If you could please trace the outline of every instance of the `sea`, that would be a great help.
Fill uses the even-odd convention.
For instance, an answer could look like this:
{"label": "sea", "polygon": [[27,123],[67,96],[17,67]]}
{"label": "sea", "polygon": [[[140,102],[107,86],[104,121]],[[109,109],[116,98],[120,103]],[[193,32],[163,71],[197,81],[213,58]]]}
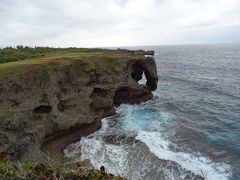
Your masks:
{"label": "sea", "polygon": [[[153,94],[153,99],[143,103],[134,105],[124,104],[116,108],[117,114],[102,120],[102,128],[98,131],[83,138],[79,141],[68,146],[64,151],[66,156],[75,161],[90,159],[95,168],[99,168],[101,165],[105,166],[106,170],[114,174],[118,174],[130,180],[179,180],[183,179],[230,180],[240,180],[240,44],[213,44],[211,45],[172,45],[132,47],[128,47],[128,49],[135,49],[154,50],[159,80],[157,89]],[[143,78],[139,83],[143,84],[147,81]]]}

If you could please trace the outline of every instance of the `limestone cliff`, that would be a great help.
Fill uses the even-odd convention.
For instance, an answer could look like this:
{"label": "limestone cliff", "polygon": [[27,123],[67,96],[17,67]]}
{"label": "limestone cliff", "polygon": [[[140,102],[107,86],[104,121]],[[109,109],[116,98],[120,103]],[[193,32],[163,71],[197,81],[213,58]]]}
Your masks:
{"label": "limestone cliff", "polygon": [[[83,57],[64,57],[52,59],[51,61],[43,61],[40,63],[20,63],[14,71],[13,75],[5,68],[4,78],[0,78],[0,152],[2,156],[9,156],[14,159],[31,159],[38,158],[38,152],[50,137],[56,136],[63,131],[67,131],[74,127],[80,127],[85,124],[92,124],[97,118],[101,118],[106,113],[114,111],[114,105],[118,105],[122,103],[136,103],[150,99],[152,96],[151,91],[155,90],[157,86],[157,74],[156,65],[153,57],[145,57],[143,53],[121,53],[117,55],[107,54],[90,55]],[[137,83],[145,72],[147,81],[146,85],[141,85]],[[18,72],[20,66],[22,72]]]}

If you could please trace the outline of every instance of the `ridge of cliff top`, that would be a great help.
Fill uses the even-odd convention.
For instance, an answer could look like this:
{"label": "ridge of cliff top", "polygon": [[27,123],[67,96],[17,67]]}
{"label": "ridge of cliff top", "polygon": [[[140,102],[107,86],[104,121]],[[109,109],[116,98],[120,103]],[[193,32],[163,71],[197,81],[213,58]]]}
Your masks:
{"label": "ridge of cliff top", "polygon": [[93,67],[95,62],[102,62],[110,68],[115,60],[125,58],[136,59],[144,58],[144,56],[148,52],[141,50],[134,51],[123,49],[111,50],[107,49],[103,49],[73,48],[44,48],[38,47],[34,48],[24,47],[19,48],[8,48],[0,49],[0,80],[8,79],[9,78],[44,68],[44,69],[48,68],[51,69],[55,67],[53,66],[60,65],[70,65],[77,61],[81,63],[90,63]]}

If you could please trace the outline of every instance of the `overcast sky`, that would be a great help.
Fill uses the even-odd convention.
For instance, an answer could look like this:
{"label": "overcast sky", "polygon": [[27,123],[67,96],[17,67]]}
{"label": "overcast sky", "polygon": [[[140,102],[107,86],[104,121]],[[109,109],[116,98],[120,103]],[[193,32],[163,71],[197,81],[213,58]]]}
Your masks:
{"label": "overcast sky", "polygon": [[217,43],[223,43],[240,42],[240,0],[0,0],[0,46],[28,45],[33,46],[68,46],[89,47],[112,46],[149,45],[180,44]]}

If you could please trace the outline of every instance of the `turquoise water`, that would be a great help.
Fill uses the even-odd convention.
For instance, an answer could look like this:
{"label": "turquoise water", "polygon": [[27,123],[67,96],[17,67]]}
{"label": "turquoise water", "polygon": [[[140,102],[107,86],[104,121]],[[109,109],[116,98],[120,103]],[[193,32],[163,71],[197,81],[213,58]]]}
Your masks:
{"label": "turquoise water", "polygon": [[174,46],[140,47],[147,49],[155,49],[155,58],[157,63],[159,78],[158,89],[154,93],[154,98],[148,102],[137,105],[122,105],[117,108],[117,115],[103,120],[103,126],[100,130],[76,143],[69,146],[65,151],[67,156],[79,160],[87,158],[91,160],[94,166],[98,167],[104,165],[106,169],[116,174],[120,174],[130,179],[201,179],[205,177],[208,179],[231,179],[235,180],[240,179],[240,45],[196,45],[194,46]]}

